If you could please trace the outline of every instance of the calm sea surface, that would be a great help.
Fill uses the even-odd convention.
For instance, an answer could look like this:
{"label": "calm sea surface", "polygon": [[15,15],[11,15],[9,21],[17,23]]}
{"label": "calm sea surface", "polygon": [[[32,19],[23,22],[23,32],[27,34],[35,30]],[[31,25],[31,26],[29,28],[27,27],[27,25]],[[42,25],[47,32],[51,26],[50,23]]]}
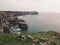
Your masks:
{"label": "calm sea surface", "polygon": [[30,15],[19,17],[19,19],[21,19],[25,20],[29,28],[27,29],[29,30],[23,31],[21,32],[34,32],[47,31],[53,31],[60,32],[60,14],[56,13],[41,13],[38,15]]}

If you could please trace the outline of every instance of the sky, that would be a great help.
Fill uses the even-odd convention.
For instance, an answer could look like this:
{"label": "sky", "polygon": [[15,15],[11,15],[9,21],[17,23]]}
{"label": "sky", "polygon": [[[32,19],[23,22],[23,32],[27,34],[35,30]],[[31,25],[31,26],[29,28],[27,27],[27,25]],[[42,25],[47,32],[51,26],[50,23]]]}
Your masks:
{"label": "sky", "polygon": [[0,0],[0,11],[4,11],[2,10],[7,11],[33,11],[46,12],[59,12],[60,14],[60,0]]}

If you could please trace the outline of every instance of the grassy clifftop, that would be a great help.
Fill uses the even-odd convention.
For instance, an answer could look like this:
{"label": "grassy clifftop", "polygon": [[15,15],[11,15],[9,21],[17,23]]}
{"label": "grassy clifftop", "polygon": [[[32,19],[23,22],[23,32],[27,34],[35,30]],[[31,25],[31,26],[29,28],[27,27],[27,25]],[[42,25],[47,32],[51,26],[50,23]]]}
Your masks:
{"label": "grassy clifftop", "polygon": [[0,33],[0,45],[60,45],[60,34],[56,32],[51,32],[53,31],[49,32],[43,32],[31,33],[27,33],[15,34],[10,34]]}

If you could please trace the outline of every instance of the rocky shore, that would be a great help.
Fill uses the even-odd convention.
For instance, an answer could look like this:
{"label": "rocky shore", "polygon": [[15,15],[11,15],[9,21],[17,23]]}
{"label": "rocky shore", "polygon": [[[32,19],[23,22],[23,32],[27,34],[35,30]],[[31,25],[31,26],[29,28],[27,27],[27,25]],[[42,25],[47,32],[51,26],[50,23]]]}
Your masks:
{"label": "rocky shore", "polygon": [[20,19],[20,20],[16,17],[20,16],[27,15],[35,15],[39,13],[35,11],[0,11],[0,32],[8,33],[12,32],[12,27],[11,29],[12,25],[14,26],[18,25],[19,26],[16,28],[20,29],[19,28],[22,30],[27,30],[28,28],[28,24],[27,26],[26,21]]}

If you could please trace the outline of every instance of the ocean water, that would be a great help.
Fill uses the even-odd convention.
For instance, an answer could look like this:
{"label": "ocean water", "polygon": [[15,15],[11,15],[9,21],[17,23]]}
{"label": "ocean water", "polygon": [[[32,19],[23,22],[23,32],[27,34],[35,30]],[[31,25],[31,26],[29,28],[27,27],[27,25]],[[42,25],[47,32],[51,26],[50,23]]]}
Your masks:
{"label": "ocean water", "polygon": [[19,17],[17,18],[25,20],[29,28],[27,29],[29,30],[25,30],[21,32],[28,32],[28,33],[32,32],[36,32],[49,31],[53,31],[60,32],[60,14],[58,13],[41,13],[38,15],[28,15]]}

